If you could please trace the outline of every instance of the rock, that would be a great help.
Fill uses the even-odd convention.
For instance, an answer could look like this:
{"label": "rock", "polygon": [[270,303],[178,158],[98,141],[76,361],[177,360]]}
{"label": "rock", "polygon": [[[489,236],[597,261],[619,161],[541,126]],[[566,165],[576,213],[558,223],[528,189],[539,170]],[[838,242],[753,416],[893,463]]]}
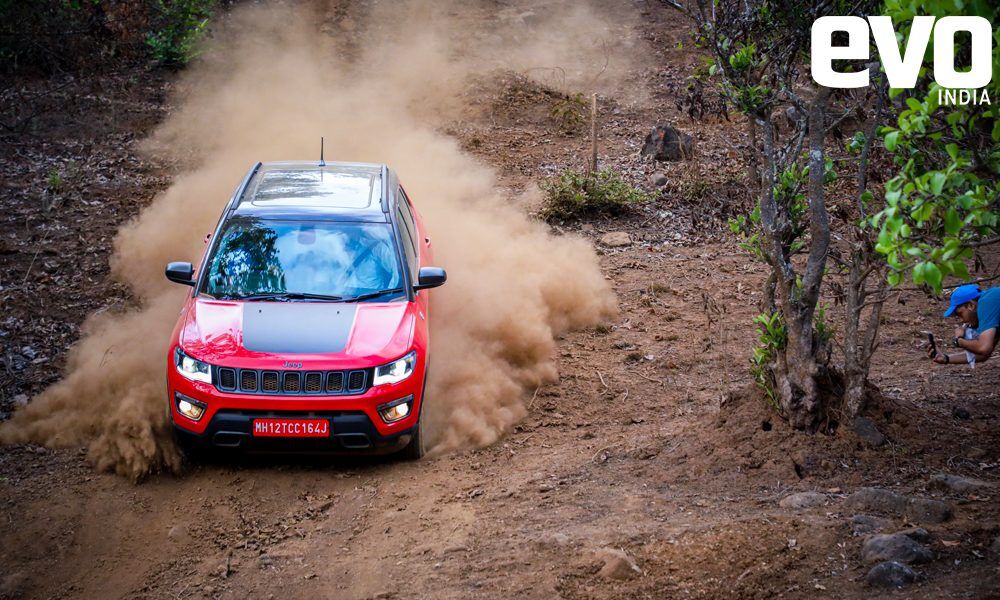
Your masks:
{"label": "rock", "polygon": [[189,537],[184,526],[180,525],[175,525],[169,529],[167,535],[168,539],[176,541],[180,541],[185,540]]}
{"label": "rock", "polygon": [[952,517],[952,511],[950,505],[944,502],[936,500],[916,498],[911,498],[906,508],[905,515],[911,522],[918,523],[929,523],[933,524],[945,522]]}
{"label": "rock", "polygon": [[893,527],[893,521],[889,519],[862,514],[857,514],[852,517],[852,532],[854,536],[866,535],[883,531]]}
{"label": "rock", "polygon": [[866,511],[901,514],[906,510],[907,502],[906,497],[884,489],[876,488],[862,488],[848,497],[845,502],[845,507]]}
{"label": "rock", "polygon": [[600,243],[609,247],[624,247],[632,244],[632,240],[630,236],[627,232],[610,232],[600,237]]}
{"label": "rock", "polygon": [[27,405],[29,400],[28,396],[25,394],[18,394],[13,397],[13,402],[15,406],[19,408]]}
{"label": "rock", "polygon": [[862,488],[847,498],[844,506],[852,509],[900,515],[904,515],[913,523],[941,523],[951,518],[952,514],[951,507],[946,503],[936,500],[917,498],[910,498],[881,488]]}
{"label": "rock", "polygon": [[826,495],[816,492],[808,491],[793,494],[785,497],[778,503],[782,508],[791,509],[801,509],[813,507],[821,505],[826,501]]}
{"label": "rock", "polygon": [[925,563],[931,561],[934,556],[930,550],[906,535],[898,533],[894,534],[876,534],[866,540],[862,547],[862,559],[868,563],[884,561],[895,561],[905,563]]}
{"label": "rock", "polygon": [[926,529],[918,527],[914,527],[906,529],[896,532],[896,533],[907,536],[915,541],[922,543],[926,543],[930,541],[930,534]]}
{"label": "rock", "polygon": [[876,587],[899,588],[911,583],[916,579],[916,574],[911,568],[901,563],[893,561],[887,561],[874,566],[869,571],[866,577],[866,583],[871,586]]}
{"label": "rock", "polygon": [[652,155],[656,161],[675,161],[692,158],[693,154],[693,138],[668,125],[658,125],[652,129],[645,139],[640,154],[644,156]]}
{"label": "rock", "polygon": [[966,409],[955,405],[952,409],[952,416],[958,419],[963,420],[967,420],[971,418],[970,412]]}
{"label": "rock", "polygon": [[605,563],[600,570],[599,575],[605,578],[622,580],[628,579],[642,572],[634,561],[623,551],[615,548],[602,548],[596,552],[597,557]]}
{"label": "rock", "polygon": [[977,479],[967,478],[949,474],[940,473],[933,476],[930,481],[930,487],[945,491],[950,491],[963,494],[985,491],[991,484]]}
{"label": "rock", "polygon": [[669,181],[666,175],[662,173],[655,173],[649,178],[652,184],[657,187],[664,187]]}
{"label": "rock", "polygon": [[862,441],[874,448],[880,447],[885,444],[886,440],[885,436],[879,431],[873,421],[865,417],[858,417],[854,419],[853,427],[854,431]]}

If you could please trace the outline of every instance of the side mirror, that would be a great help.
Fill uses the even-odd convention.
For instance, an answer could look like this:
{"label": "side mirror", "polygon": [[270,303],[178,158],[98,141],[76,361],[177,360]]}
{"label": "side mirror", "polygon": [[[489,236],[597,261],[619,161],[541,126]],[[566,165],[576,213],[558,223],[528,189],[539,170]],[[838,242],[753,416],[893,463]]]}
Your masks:
{"label": "side mirror", "polygon": [[414,287],[414,291],[438,287],[444,284],[447,279],[447,275],[444,269],[436,267],[420,267],[418,275],[418,283]]}
{"label": "side mirror", "polygon": [[195,282],[193,277],[194,273],[194,269],[192,264],[187,262],[171,262],[166,266],[165,273],[166,278],[173,282],[190,286],[194,286]]}

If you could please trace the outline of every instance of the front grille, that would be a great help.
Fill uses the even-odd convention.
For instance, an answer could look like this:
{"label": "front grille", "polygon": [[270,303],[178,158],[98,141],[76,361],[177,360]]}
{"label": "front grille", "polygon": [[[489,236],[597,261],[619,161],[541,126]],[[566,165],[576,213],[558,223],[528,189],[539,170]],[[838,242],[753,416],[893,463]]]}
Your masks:
{"label": "front grille", "polygon": [[322,373],[314,372],[306,373],[305,380],[304,391],[307,393],[319,393],[322,389]]}
{"label": "front grille", "polygon": [[236,387],[236,370],[228,368],[219,369],[219,389],[234,390]]}
{"label": "front grille", "polygon": [[365,371],[352,371],[349,376],[348,385],[348,389],[351,391],[361,390],[365,388],[366,376]]}
{"label": "front grille", "polygon": [[240,375],[240,391],[253,392],[257,391],[257,372],[252,370],[241,370]]}
{"label": "front grille", "polygon": [[344,376],[343,372],[329,372],[327,375],[326,385],[325,389],[327,393],[340,393],[343,389],[343,384]]}
{"label": "front grille", "polygon": [[274,371],[266,371],[262,373],[262,383],[261,387],[263,392],[268,393],[274,393],[279,391],[279,374]]}
{"label": "front grille", "polygon": [[239,369],[227,367],[212,367],[215,371],[213,380],[220,391],[229,392],[284,396],[291,395],[353,395],[365,393],[371,386],[372,369],[363,369],[347,371],[312,371],[308,372],[294,371],[260,371],[252,369]]}
{"label": "front grille", "polygon": [[301,374],[297,372],[286,372],[284,376],[284,382],[283,391],[286,393],[298,393],[301,389]]}

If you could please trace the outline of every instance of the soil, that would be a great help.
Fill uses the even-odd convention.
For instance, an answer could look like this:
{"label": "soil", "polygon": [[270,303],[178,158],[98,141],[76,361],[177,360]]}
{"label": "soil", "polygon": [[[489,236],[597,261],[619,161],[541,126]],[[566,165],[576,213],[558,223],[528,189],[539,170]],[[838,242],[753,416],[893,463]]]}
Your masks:
{"label": "soil", "polygon": [[[866,486],[916,497],[943,499],[953,507],[953,519],[926,525],[935,560],[916,567],[919,581],[887,596],[984,598],[1000,596],[1000,562],[990,546],[1000,533],[999,360],[970,369],[931,366],[918,349],[924,329],[949,337],[940,301],[906,290],[888,306],[871,379],[876,387],[869,416],[889,441],[870,448],[842,424],[832,435],[811,435],[790,430],[753,387],[747,370],[764,270],[726,232],[724,220],[749,202],[737,155],[744,131],[738,116],[692,121],[674,102],[698,59],[671,9],[656,3],[636,3],[637,27],[657,68],[637,69],[602,108],[601,165],[615,167],[648,189],[652,172],[664,172],[670,182],[657,200],[622,217],[552,225],[591,238],[620,300],[620,316],[603,327],[569,334],[558,342],[560,379],[526,399],[530,414],[507,437],[487,448],[411,463],[382,459],[245,458],[193,465],[182,476],[154,475],[138,485],[89,467],[82,451],[23,446],[0,448],[0,597],[218,597],[459,598],[870,597],[859,537],[853,534],[848,495]],[[1,411],[4,417],[57,378],[86,315],[128,304],[128,291],[108,278],[113,233],[168,184],[173,170],[141,156],[136,146],[166,114],[173,74],[141,65],[78,79],[68,75],[3,82],[0,137],[0,277]],[[582,168],[590,144],[583,132],[565,134],[549,115],[554,96],[511,74],[494,74],[468,90],[477,108],[444,129],[471,152],[500,171],[504,187],[520,191],[568,167]],[[696,138],[695,159],[655,166],[637,156],[646,132],[660,122],[673,124]],[[930,487],[930,476],[943,472],[988,482],[975,493],[945,493]],[[824,502],[805,509],[782,508],[778,501],[801,490],[821,492]],[[622,549],[639,569],[603,570],[602,548]],[[601,234],[628,231],[633,244],[612,250],[598,243]],[[894,531],[910,526],[905,516],[889,513]],[[986,255],[987,271],[998,262]]]}

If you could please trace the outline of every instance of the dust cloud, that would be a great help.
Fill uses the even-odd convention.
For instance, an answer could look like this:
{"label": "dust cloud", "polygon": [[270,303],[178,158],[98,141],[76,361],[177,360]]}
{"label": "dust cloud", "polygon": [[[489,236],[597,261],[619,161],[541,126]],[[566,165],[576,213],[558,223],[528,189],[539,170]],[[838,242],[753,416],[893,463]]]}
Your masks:
{"label": "dust cloud", "polygon": [[449,271],[448,284],[432,293],[432,360],[424,417],[433,453],[491,444],[527,413],[522,400],[538,385],[556,379],[555,338],[563,332],[595,324],[615,313],[615,299],[587,242],[570,236],[555,237],[515,207],[520,200],[498,194],[494,172],[467,154],[437,128],[462,114],[462,91],[469,77],[498,68],[559,67],[560,76],[582,86],[603,71],[609,56],[606,22],[577,2],[544,4],[545,11],[494,11],[487,2],[313,3],[277,8],[250,7],[233,11],[219,27],[201,59],[182,76],[173,97],[173,110],[146,145],[148,151],[180,168],[172,185],[119,232],[112,262],[113,275],[130,285],[139,307],[124,313],[93,315],[85,324],[83,337],[70,354],[66,374],[0,428],[0,442],[34,442],[51,446],[85,445],[95,466],[137,479],[152,470],[180,468],[180,457],[170,438],[164,383],[168,340],[187,290],[164,280],[163,265],[170,260],[200,261],[205,238],[246,169],[256,161],[315,159],[320,135],[326,136],[326,159],[392,164],[423,216],[434,239],[435,262]]}

